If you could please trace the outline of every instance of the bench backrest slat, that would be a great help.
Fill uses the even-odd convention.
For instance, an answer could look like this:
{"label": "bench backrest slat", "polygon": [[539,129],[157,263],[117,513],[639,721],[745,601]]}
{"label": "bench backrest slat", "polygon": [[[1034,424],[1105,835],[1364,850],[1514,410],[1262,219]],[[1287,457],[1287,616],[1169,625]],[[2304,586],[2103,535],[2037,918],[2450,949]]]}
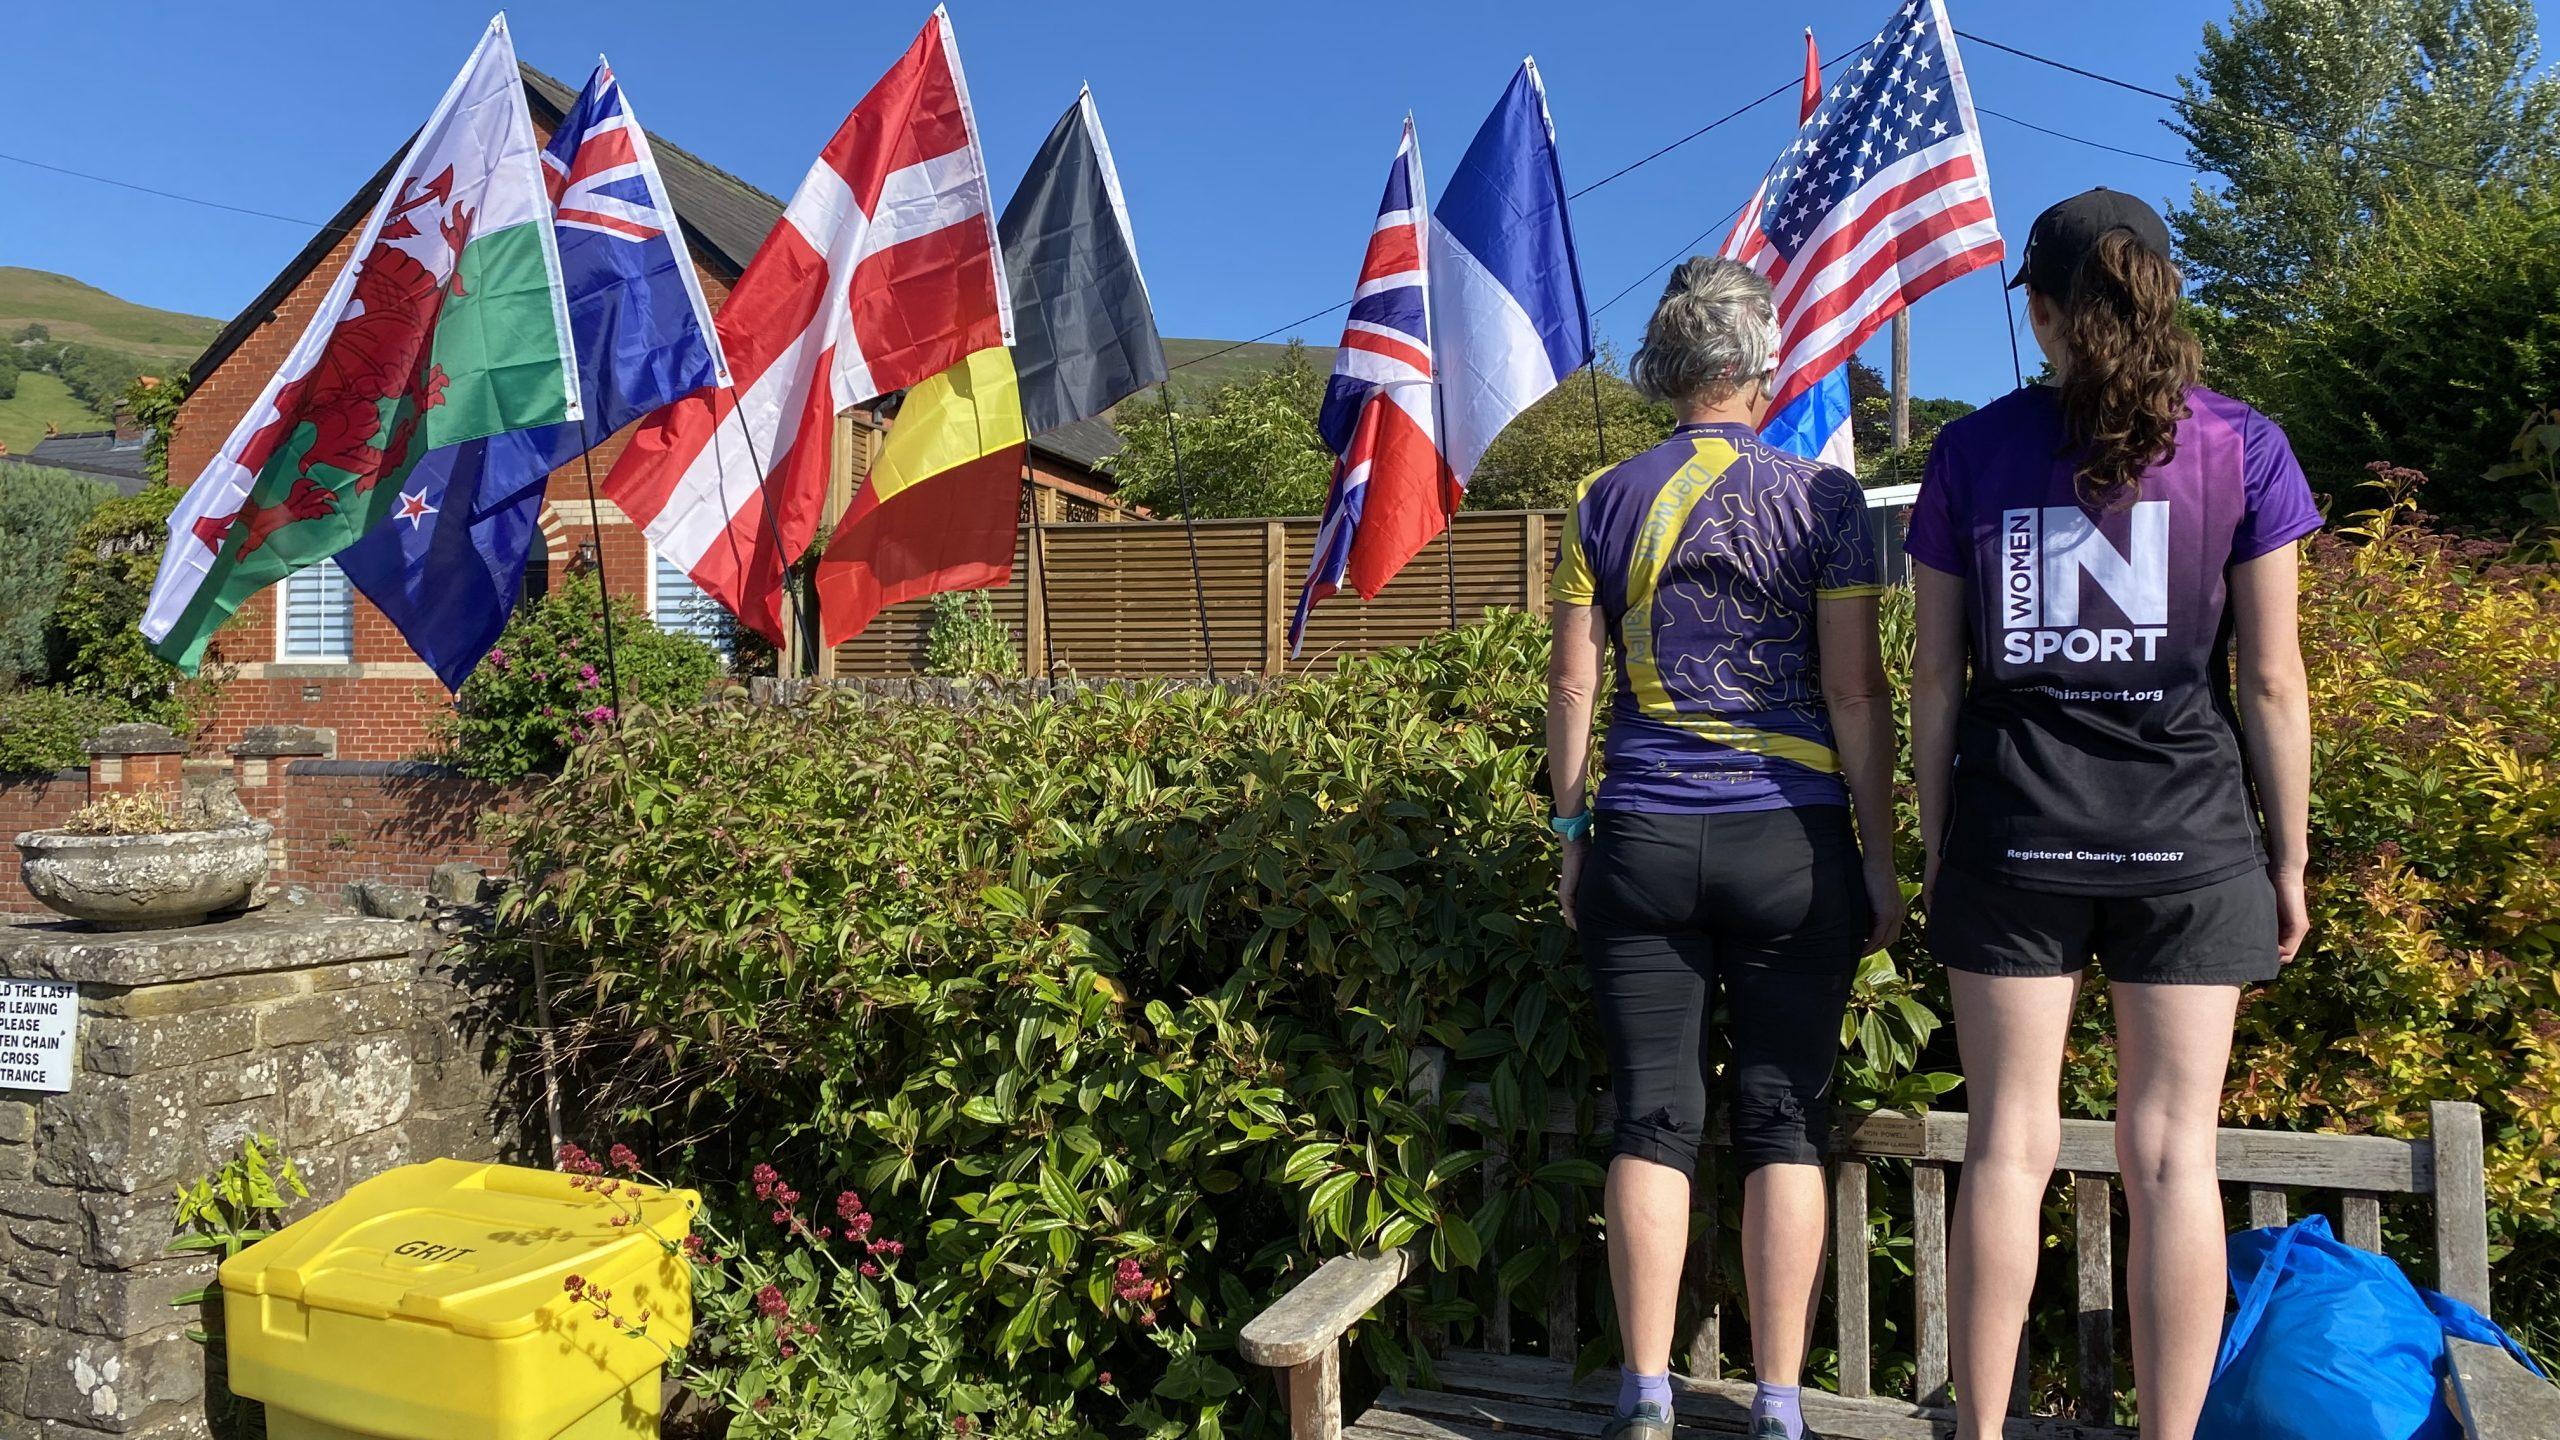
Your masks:
{"label": "bench backrest slat", "polygon": [[[2485,1173],[2480,1111],[2466,1102],[2432,1104],[2429,1135],[2411,1138],[2222,1129],[2217,1136],[2218,1178],[2242,1188],[2250,1226],[2282,1225],[2295,1212],[2296,1192],[2336,1192],[2340,1239],[2379,1252],[2385,1195],[2432,1195],[2439,1286],[2447,1293],[2488,1310]],[[1916,1374],[1911,1399],[1943,1405],[1949,1396],[1948,1243],[1950,1200],[1965,1149],[1969,1121],[1962,1113],[1877,1111],[1846,1126],[1834,1137],[1830,1239],[1840,1396],[1871,1396],[1874,1334],[1870,1269],[1853,1258],[1869,1254],[1876,1161],[1910,1161]],[[2075,1269],[2076,1363],[2070,1372],[2072,1421],[2112,1425],[2119,1379],[2113,1178],[2120,1173],[2112,1122],[2065,1119],[2057,1173],[2070,1181]],[[1719,1293],[1740,1290],[1717,1274],[1719,1122],[1712,1128],[1693,1194],[1698,1223],[1683,1279],[1686,1373],[1719,1380],[1725,1373]],[[1582,1344],[1580,1263],[1604,1263],[1596,1236],[1573,1236],[1548,1288],[1545,1320],[1551,1356],[1571,1364]],[[1541,1126],[1545,1159],[1598,1152],[1615,1117],[1606,1097],[1551,1100]],[[1509,1192],[1518,1178],[1484,1086],[1455,1095],[1455,1111],[1473,1118],[1492,1156],[1482,1168],[1487,1200]],[[1483,1283],[1493,1290],[1480,1333],[1483,1349],[1502,1355],[1513,1349],[1511,1309],[1488,1262]],[[2012,1411],[2025,1415],[2032,1404],[2023,1337]],[[1435,1096],[1445,1071],[1416,1077]],[[2304,1194],[2305,1212],[2320,1207],[2316,1194]]]}
{"label": "bench backrest slat", "polygon": [[2071,1177],[2075,1237],[2078,1367],[2075,1390],[2077,1419],[2111,1423],[2115,1386],[2113,1240],[2112,1235],[2113,1189],[2109,1176],[2079,1172]]}

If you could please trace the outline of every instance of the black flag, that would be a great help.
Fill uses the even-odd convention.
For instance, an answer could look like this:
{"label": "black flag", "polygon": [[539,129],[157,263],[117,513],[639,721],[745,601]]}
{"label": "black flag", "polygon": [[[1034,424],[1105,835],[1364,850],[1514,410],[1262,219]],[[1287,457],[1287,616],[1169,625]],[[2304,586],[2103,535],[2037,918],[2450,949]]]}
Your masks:
{"label": "black flag", "polygon": [[1099,415],[1124,397],[1167,378],[1167,368],[1112,157],[1088,87],[1052,129],[1000,219],[999,234],[1015,317],[1014,357],[1026,430],[1034,435]]}

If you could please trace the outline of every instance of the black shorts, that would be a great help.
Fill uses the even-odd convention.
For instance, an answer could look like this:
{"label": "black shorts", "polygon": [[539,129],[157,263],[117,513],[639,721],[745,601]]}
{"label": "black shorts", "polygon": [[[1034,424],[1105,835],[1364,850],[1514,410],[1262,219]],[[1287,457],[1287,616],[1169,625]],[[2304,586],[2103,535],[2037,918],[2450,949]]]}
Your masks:
{"label": "black shorts", "polygon": [[1601,811],[1577,896],[1578,928],[1611,1070],[1618,1113],[1614,1152],[1694,1173],[1709,1114],[1708,1028],[1718,988],[1723,991],[1732,1031],[1732,1148],[1743,1171],[1774,1163],[1817,1164],[1824,1156],[1842,1019],[1870,920],[1858,852],[1844,806],[1704,814]]}
{"label": "black shorts", "polygon": [[2271,980],[2279,973],[2279,925],[2273,884],[2262,869],[2200,887],[2161,895],[2077,894],[2027,890],[1951,868],[1941,869],[1927,918],[1929,949],[1938,962],[1952,969],[1994,976],[2053,976],[2080,973],[2093,957],[2112,983],[2240,985]]}

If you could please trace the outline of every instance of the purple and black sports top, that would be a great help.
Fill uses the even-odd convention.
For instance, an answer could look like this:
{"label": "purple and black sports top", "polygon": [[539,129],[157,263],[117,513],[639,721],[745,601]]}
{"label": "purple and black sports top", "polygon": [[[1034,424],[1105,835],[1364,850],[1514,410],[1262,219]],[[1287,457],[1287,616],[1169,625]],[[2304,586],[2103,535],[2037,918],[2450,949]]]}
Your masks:
{"label": "purple and black sports top", "polygon": [[1597,809],[1692,814],[1848,803],[1822,698],[1814,616],[1817,599],[1878,594],[1877,562],[1862,489],[1847,472],[1776,450],[1743,424],[1689,424],[1646,451],[1586,478],[1569,512],[1549,595],[1558,602],[1595,606],[1606,616],[1618,661]]}
{"label": "purple and black sports top", "polygon": [[2242,402],[2196,387],[2170,459],[2146,472],[2133,502],[2100,513],[2079,503],[2058,392],[2031,385],[1947,426],[1936,439],[1905,547],[1915,562],[1970,580],[1971,679],[1958,719],[1953,801],[1944,848],[1945,864],[2022,888],[2073,893],[2161,895],[2213,883],[2264,864],[2263,836],[2242,756],[2230,686],[2228,569],[2303,538],[2322,524],[2310,490],[2280,428]]}

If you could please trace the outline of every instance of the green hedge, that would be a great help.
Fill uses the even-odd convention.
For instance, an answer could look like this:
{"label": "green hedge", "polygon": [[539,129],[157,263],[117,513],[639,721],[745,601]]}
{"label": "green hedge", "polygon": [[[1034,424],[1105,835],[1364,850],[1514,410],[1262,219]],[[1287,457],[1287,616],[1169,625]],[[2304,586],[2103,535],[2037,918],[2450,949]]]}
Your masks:
{"label": "green hedge", "polygon": [[[1498,1282],[1534,1317],[1553,1278],[1597,1244],[1595,1155],[1520,1165],[1488,1203],[1474,1134],[1443,1135],[1402,1100],[1413,1047],[1445,1047],[1460,1083],[1486,1082],[1517,1154],[1550,1098],[1598,1091],[1603,1063],[1568,934],[1555,920],[1541,784],[1544,626],[1516,613],[1315,679],[1252,694],[1140,686],[964,712],[836,696],[797,710],[720,706],[624,726],[625,746],[585,746],[517,820],[518,872],[544,879],[514,902],[500,960],[545,959],[598,1139],[626,1140],[715,1197],[736,1254],[707,1294],[698,1383],[740,1409],[742,1436],[811,1430],[920,1435],[964,1412],[1012,1434],[1275,1432],[1267,1385],[1244,1383],[1234,1329],[1314,1261],[1352,1245],[1418,1239],[1475,1294]],[[2534,1329],[2553,1320],[2549,1153],[2560,1008],[2552,993],[2555,780],[2548,755],[2560,613],[2549,571],[2492,572],[2447,542],[2385,526],[2361,548],[2323,542],[2307,590],[2320,752],[2315,950],[2247,1008],[2233,1109],[2245,1122],[2407,1132],[2430,1098],[2459,1094],[2489,1106],[2503,1312]],[[1922,1105],[1954,1082],[1934,971],[1873,961],[1845,1029],[1847,1102]],[[908,1249],[875,1284],[811,1262],[801,1212],[740,1190],[759,1162],[826,1204],[839,1191]],[[1908,1376],[1908,1217],[1878,1210],[1879,1384]],[[2095,1007],[2071,1052],[2071,1104],[2094,1109],[2112,1073]],[[1375,1372],[1404,1363],[1396,1330],[1364,1326],[1358,1345]],[[2062,1370],[2069,1317],[2057,1291],[2038,1364]],[[1444,1277],[1424,1297],[1463,1332],[1475,1313]],[[1908,607],[1895,606],[1887,648],[1908,654]]]}

